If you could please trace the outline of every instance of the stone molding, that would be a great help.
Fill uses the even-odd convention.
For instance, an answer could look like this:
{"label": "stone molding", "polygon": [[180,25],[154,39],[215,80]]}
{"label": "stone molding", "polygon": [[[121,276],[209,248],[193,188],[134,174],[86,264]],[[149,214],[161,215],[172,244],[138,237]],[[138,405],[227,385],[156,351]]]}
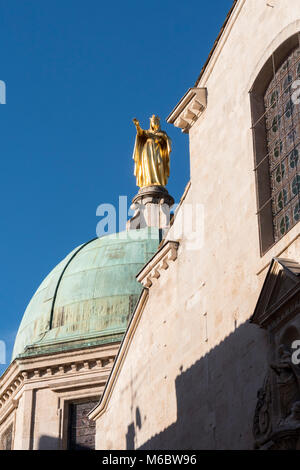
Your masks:
{"label": "stone molding", "polygon": [[247,0],[234,0],[235,2],[230,10],[226,19],[215,42],[211,51],[210,52],[206,62],[203,67],[197,80],[195,86],[206,84],[208,79],[211,74],[218,59],[221,54],[231,32],[246,1]]}
{"label": "stone molding", "polygon": [[176,106],[167,118],[167,122],[177,127],[181,128],[183,133],[188,133],[189,129],[191,128],[207,107],[207,88],[202,88],[194,87],[189,89]]}
{"label": "stone molding", "polygon": [[194,88],[190,88],[184,96],[179,102],[167,118],[167,122],[181,128],[183,133],[188,133],[190,129],[204,111],[206,107],[206,101],[202,102],[200,100],[200,105],[205,104],[204,109],[195,110],[193,107],[185,107],[189,102],[191,90],[207,90],[204,87],[207,83],[209,77],[221,53],[231,31],[246,1],[247,0],[237,0],[230,11],[223,26],[222,27],[218,37],[215,42],[206,62],[202,69],[199,77],[197,80]]}
{"label": "stone molding", "polygon": [[[271,331],[276,330],[289,319],[297,313],[300,303],[300,264],[291,260],[280,258],[273,258],[267,274],[254,312],[249,322],[257,324],[262,328],[268,329]],[[283,275],[285,275],[285,284],[283,290]],[[278,298],[275,297],[280,293]]]}
{"label": "stone molding", "polygon": [[174,200],[165,187],[156,185],[151,185],[139,189],[137,195],[133,198],[131,208],[134,212],[133,216],[128,221],[126,225],[127,230],[140,229],[147,227],[154,227],[165,230],[169,228],[170,222],[170,208],[174,205]]}
{"label": "stone molding", "polygon": [[[66,386],[70,385],[70,379],[77,377],[72,387],[81,386],[85,383],[88,385],[92,378],[88,378],[92,373],[96,372],[100,376],[96,379],[102,383],[104,375],[106,381],[116,357],[116,347],[109,355],[109,351],[102,351],[97,348],[92,355],[90,350],[87,358],[84,357],[83,351],[77,351],[76,356],[71,354],[67,356],[65,354],[58,357],[54,355],[35,358],[21,359],[16,358],[11,365],[12,371],[11,375],[8,368],[8,372],[7,383],[5,383],[5,373],[0,389],[0,426],[14,408],[18,407],[19,393],[24,387],[28,385],[34,388],[44,387],[47,386],[52,388],[50,381],[54,381],[53,385],[53,389],[58,388],[58,379],[60,382],[60,388],[64,388],[64,384],[61,383],[61,379],[68,379]],[[99,374],[100,370],[103,374]]]}
{"label": "stone molding", "polygon": [[119,350],[108,379],[102,396],[98,405],[89,413],[89,418],[93,420],[97,420],[106,411],[110,398],[112,394],[128,352],[146,304],[148,299],[149,294],[149,290],[145,287],[142,292],[139,300],[137,304],[128,326],[124,337]]}
{"label": "stone molding", "polygon": [[254,447],[258,449],[269,449],[274,450],[289,449],[300,450],[300,365],[294,361],[292,344],[295,339],[299,340],[300,324],[299,314],[300,300],[300,263],[291,259],[281,258],[273,258],[259,297],[254,313],[250,321],[268,332],[269,338],[268,349],[267,372],[262,386],[257,392],[257,400],[253,422]]}
{"label": "stone molding", "polygon": [[140,203],[145,204],[151,203],[158,204],[166,204],[171,207],[174,203],[174,198],[170,195],[165,187],[156,185],[152,185],[140,188],[136,196],[133,198],[132,203],[135,204],[135,203],[140,204]]}
{"label": "stone molding", "polygon": [[144,287],[149,288],[153,285],[154,280],[159,279],[163,271],[167,270],[171,261],[175,261],[177,258],[177,254],[179,242],[171,241],[167,241],[160,249],[137,275],[137,279]]}

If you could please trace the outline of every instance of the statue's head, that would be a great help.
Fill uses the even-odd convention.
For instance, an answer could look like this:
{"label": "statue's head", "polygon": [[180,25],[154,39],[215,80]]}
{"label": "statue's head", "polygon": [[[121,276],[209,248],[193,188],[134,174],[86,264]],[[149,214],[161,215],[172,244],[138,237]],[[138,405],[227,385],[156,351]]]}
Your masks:
{"label": "statue's head", "polygon": [[153,114],[150,118],[150,129],[154,131],[159,130],[160,128],[160,118],[158,116],[154,115]]}

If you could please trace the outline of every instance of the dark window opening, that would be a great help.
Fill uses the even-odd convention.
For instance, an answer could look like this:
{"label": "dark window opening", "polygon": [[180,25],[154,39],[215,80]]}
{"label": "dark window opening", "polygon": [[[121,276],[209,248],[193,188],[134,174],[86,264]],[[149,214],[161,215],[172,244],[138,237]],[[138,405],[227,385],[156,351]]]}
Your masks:
{"label": "dark window opening", "polygon": [[95,399],[87,401],[74,403],[69,403],[69,418],[68,441],[68,449],[73,450],[95,450],[95,443],[96,423],[88,418],[88,415],[93,408],[98,404],[98,399]]}

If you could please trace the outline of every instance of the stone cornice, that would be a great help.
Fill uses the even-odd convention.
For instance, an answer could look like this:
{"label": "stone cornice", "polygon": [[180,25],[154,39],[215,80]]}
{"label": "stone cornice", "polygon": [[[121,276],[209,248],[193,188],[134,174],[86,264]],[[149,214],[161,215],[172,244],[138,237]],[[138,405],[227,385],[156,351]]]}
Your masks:
{"label": "stone cornice", "polygon": [[167,118],[167,122],[177,127],[181,128],[183,133],[188,133],[189,130],[197,120],[206,108],[207,104],[207,92],[206,88],[201,88],[195,87],[189,89],[176,106]]}
{"label": "stone cornice", "polygon": [[2,389],[0,393],[0,426],[6,418],[17,406],[18,402],[15,398],[18,392],[22,388],[25,378],[18,368],[12,378],[8,381],[7,386]]}
{"label": "stone cornice", "polygon": [[300,301],[300,264],[293,260],[281,258],[273,258],[260,293],[255,310],[249,321],[256,324],[262,328],[266,328],[272,330],[276,330],[289,319],[299,311]]}
{"label": "stone cornice", "polygon": [[[206,88],[208,79],[216,63],[227,40],[232,28],[236,21],[246,1],[247,0],[234,0],[233,4],[228,14],[210,53],[202,69],[194,87],[189,89],[170,114],[167,119],[167,122],[173,124],[177,127],[181,128],[183,133],[188,133],[190,129],[206,108]],[[198,97],[205,91],[205,99],[199,99],[192,95],[194,90],[198,90]],[[197,103],[196,106],[196,110],[192,100],[199,101],[200,106],[197,110]]]}
{"label": "stone cornice", "polygon": [[233,4],[216,39],[205,63],[195,84],[195,86],[200,86],[204,83],[206,83],[212,71],[217,60],[220,55],[230,33],[244,5],[247,0],[233,0]]}
{"label": "stone cornice", "polygon": [[137,279],[144,287],[149,288],[152,286],[154,280],[159,278],[164,270],[168,269],[170,262],[177,260],[177,252],[179,243],[174,241],[167,241],[159,250],[150,260],[141,271],[136,275]]}
{"label": "stone cornice", "polygon": [[71,354],[62,354],[43,357],[15,359],[3,377],[0,389],[0,424],[4,421],[9,413],[17,406],[19,393],[24,386],[37,387],[52,387],[52,381],[55,389],[60,382],[60,388],[65,388],[61,379],[67,379],[66,387],[71,380],[76,378],[74,385],[82,386],[85,382],[88,383],[94,379],[88,377],[93,373],[99,374],[99,382],[103,382],[103,378],[107,379],[116,356],[116,345],[112,345],[111,347],[99,348],[89,351],[76,351],[76,356],[73,351]]}

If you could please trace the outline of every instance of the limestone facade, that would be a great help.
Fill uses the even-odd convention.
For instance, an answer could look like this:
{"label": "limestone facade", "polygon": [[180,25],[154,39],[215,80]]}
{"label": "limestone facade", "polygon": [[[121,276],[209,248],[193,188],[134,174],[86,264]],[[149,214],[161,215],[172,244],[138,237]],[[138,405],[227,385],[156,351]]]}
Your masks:
{"label": "limestone facade", "polygon": [[70,431],[69,424],[69,413],[71,404],[96,402],[102,394],[120,343],[113,344],[42,356],[20,359],[16,358],[2,377],[0,383],[0,448],[18,450],[61,450],[69,448]]}
{"label": "limestone facade", "polygon": [[[177,242],[176,258],[168,263],[167,269],[157,269],[162,260],[155,262],[155,256],[150,262],[149,275],[143,278],[144,292],[136,308],[100,403],[90,416],[96,423],[96,449],[152,448],[162,449],[251,449],[256,445],[253,427],[258,395],[269,369],[270,349],[274,343],[273,332],[250,322],[273,257],[300,261],[300,225],[298,224],[262,255],[260,250],[251,109],[249,92],[262,68],[275,50],[290,37],[300,32],[300,3],[287,0],[238,0],[211,56],[196,85],[201,90],[206,89],[207,102],[193,114],[185,112],[192,104],[185,99],[183,106],[171,113],[170,121],[189,132],[191,183],[184,197],[166,241]],[[199,214],[203,214],[203,233],[197,232],[195,241],[200,243],[191,243],[190,232],[179,228],[187,214],[196,214],[200,206]],[[294,316],[299,324],[296,303]],[[285,336],[282,330],[278,337]]]}

